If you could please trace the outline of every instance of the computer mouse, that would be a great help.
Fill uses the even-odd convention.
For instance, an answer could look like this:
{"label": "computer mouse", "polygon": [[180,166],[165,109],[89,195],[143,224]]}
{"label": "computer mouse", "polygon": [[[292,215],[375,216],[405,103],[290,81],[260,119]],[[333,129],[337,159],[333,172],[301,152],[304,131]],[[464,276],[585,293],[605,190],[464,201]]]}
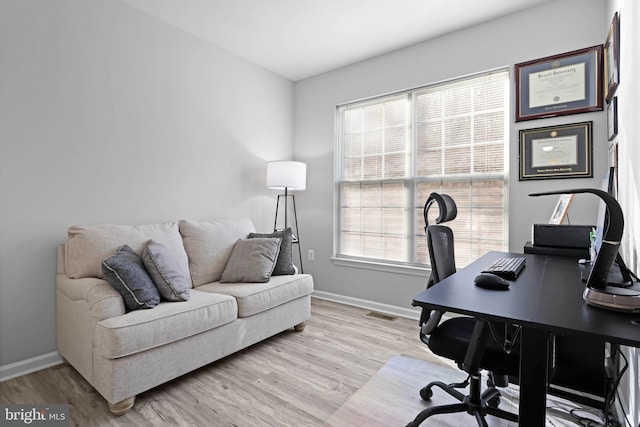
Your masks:
{"label": "computer mouse", "polygon": [[509,289],[510,283],[506,280],[501,277],[491,273],[482,273],[474,278],[475,285],[483,288],[495,290],[505,290]]}

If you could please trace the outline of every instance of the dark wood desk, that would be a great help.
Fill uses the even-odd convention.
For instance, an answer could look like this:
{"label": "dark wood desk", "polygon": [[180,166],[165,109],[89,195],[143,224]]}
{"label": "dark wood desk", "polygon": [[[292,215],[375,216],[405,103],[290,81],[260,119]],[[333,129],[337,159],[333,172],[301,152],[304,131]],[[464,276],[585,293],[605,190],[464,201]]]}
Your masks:
{"label": "dark wood desk", "polygon": [[[414,297],[413,305],[444,311],[459,313],[487,320],[494,320],[521,325],[520,395],[519,412],[521,426],[545,426],[549,333],[578,335],[582,334],[602,338],[611,343],[636,347],[640,347],[640,325],[636,324],[640,319],[638,314],[620,313],[588,306],[581,297],[585,287],[581,279],[581,268],[575,258],[533,254],[514,254],[498,252],[490,252],[458,272]],[[526,256],[526,266],[516,281],[512,281],[509,291],[495,291],[476,287],[472,279],[495,259],[506,256]]]}

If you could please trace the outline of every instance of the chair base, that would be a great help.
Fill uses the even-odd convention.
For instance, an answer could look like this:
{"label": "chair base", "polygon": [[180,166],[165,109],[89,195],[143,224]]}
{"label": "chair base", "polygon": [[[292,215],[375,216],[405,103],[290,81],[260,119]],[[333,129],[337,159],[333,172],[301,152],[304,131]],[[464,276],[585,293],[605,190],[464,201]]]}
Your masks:
{"label": "chair base", "polygon": [[500,393],[496,388],[489,388],[480,394],[481,380],[481,373],[475,373],[470,375],[470,395],[465,395],[455,389],[455,385],[450,385],[437,381],[430,383],[420,391],[421,397],[425,400],[429,400],[432,395],[432,387],[437,386],[460,401],[461,403],[431,407],[424,410],[417,415],[414,420],[408,423],[406,427],[417,427],[430,416],[441,414],[464,412],[474,415],[479,426],[487,426],[485,418],[487,414],[518,423],[518,416],[498,408]]}

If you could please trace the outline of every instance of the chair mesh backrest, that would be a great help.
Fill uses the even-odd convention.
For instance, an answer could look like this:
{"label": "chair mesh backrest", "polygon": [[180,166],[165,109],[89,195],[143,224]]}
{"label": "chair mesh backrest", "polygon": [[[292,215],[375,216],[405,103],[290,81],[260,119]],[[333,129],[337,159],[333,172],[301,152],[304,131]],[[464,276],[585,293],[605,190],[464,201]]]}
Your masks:
{"label": "chair mesh backrest", "polygon": [[441,225],[431,225],[427,227],[427,239],[433,282],[435,284],[456,272],[455,259],[453,233],[449,227]]}

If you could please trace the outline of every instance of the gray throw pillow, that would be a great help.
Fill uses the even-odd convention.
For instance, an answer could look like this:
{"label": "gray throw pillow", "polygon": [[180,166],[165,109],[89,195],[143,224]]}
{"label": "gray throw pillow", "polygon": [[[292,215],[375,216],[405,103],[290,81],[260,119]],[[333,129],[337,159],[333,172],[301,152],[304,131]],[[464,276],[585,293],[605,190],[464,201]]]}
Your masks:
{"label": "gray throw pillow", "polygon": [[185,301],[189,300],[190,278],[188,272],[181,266],[173,252],[169,248],[158,242],[150,240],[145,247],[142,255],[143,263],[156,286],[162,298],[169,301]]}
{"label": "gray throw pillow", "polygon": [[242,239],[237,241],[234,245],[230,256],[221,277],[220,282],[225,283],[235,283],[239,282],[248,283],[261,283],[268,282],[272,274],[278,255],[281,242],[281,238],[254,238],[252,239]]}
{"label": "gray throw pillow", "polygon": [[160,301],[160,297],[159,292],[145,268],[142,259],[131,247],[124,245],[119,248],[115,253],[102,262],[102,267],[104,278],[122,295],[127,311],[146,308],[154,308]]}
{"label": "gray throw pillow", "polygon": [[280,251],[272,275],[290,275],[295,274],[296,271],[293,262],[292,246],[293,236],[292,230],[290,227],[283,230],[267,234],[249,233],[248,238],[278,238],[282,239],[280,247]]}

